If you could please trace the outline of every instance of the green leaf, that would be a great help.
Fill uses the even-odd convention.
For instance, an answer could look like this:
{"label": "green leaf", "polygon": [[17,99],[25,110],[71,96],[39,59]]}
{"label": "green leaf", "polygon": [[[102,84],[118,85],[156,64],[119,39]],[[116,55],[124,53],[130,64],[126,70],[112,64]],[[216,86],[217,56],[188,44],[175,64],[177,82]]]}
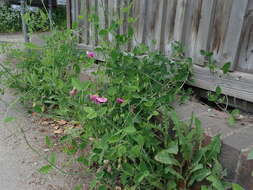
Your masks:
{"label": "green leaf", "polygon": [[15,121],[15,118],[13,117],[7,117],[4,119],[4,123],[9,123]]}
{"label": "green leaf", "polygon": [[78,90],[82,90],[82,85],[80,81],[81,80],[75,79],[77,78],[72,78],[72,83],[73,87],[77,89]]}
{"label": "green leaf", "polygon": [[231,66],[231,64],[232,63],[228,62],[224,64],[221,69],[222,69],[223,73],[226,74],[228,73]]}
{"label": "green leaf", "polygon": [[134,126],[130,126],[122,130],[124,131],[124,132],[128,134],[132,134],[136,132],[136,130]]}
{"label": "green leaf", "polygon": [[51,148],[53,146],[53,142],[51,140],[47,135],[45,138],[45,142],[48,147]]}
{"label": "green leaf", "polygon": [[243,190],[245,189],[238,184],[232,184],[232,190]]}
{"label": "green leaf", "polygon": [[99,35],[102,36],[106,36],[108,34],[108,30],[104,29],[103,29],[99,31]]}
{"label": "green leaf", "polygon": [[46,165],[42,167],[39,169],[39,171],[40,173],[45,174],[46,174],[54,168],[50,165]]}
{"label": "green leaf", "polygon": [[97,117],[97,113],[95,112],[91,112],[93,113],[89,113],[87,116],[88,119],[93,119]]}
{"label": "green leaf", "polygon": [[201,186],[201,190],[211,190],[206,186]]}
{"label": "green leaf", "polygon": [[213,137],[213,138],[211,142],[206,148],[208,149],[207,156],[206,155],[207,160],[210,160],[216,158],[219,153],[220,153],[221,147],[221,143],[220,136],[217,136]]}
{"label": "green leaf", "polygon": [[106,186],[104,185],[100,185],[98,189],[99,190],[107,190]]}
{"label": "green leaf", "polygon": [[228,119],[227,120],[229,125],[231,126],[235,125],[236,121],[234,117],[232,116],[234,115],[229,115]]}
{"label": "green leaf", "polygon": [[249,160],[253,160],[253,149],[251,149],[248,155],[247,159]]}
{"label": "green leaf", "polygon": [[89,107],[84,107],[84,111],[88,113],[87,116],[88,119],[93,119],[97,117],[97,113],[95,112],[93,108]]}
{"label": "green leaf", "polygon": [[122,166],[122,168],[125,174],[129,176],[134,176],[135,172],[135,169],[131,164],[127,163],[123,163]]}
{"label": "green leaf", "polygon": [[166,174],[169,173],[175,176],[176,178],[184,180],[182,179],[184,179],[183,176],[171,167],[167,167],[166,169],[165,167],[165,172]]}
{"label": "green leaf", "polygon": [[195,166],[194,165],[193,169],[190,170],[190,173],[192,173],[197,171],[201,169],[203,169],[203,164],[199,164]]}
{"label": "green leaf", "polygon": [[178,161],[173,158],[171,154],[168,150],[162,150],[162,151],[158,153],[155,157],[155,160],[159,162],[164,164],[175,165],[180,165]]}
{"label": "green leaf", "polygon": [[216,176],[210,175],[212,176],[207,177],[207,180],[211,182],[212,182],[212,186],[216,188],[218,190],[224,190],[224,188],[220,179],[219,180]]}
{"label": "green leaf", "polygon": [[49,162],[54,165],[56,164],[56,153],[54,152],[53,151],[49,157]]}
{"label": "green leaf", "polygon": [[200,170],[199,170],[194,173],[191,177],[190,182],[189,180],[189,185],[191,185],[195,182],[197,181],[198,182],[202,181],[208,176],[211,174],[211,171],[205,168]]}
{"label": "green leaf", "polygon": [[89,164],[88,160],[89,159],[87,159],[83,156],[81,156],[77,158],[77,161],[81,163],[86,166],[88,166],[88,162]]}
{"label": "green leaf", "polygon": [[178,152],[178,144],[176,142],[172,142],[168,145],[168,149],[166,149],[167,152],[171,154],[177,154]]}
{"label": "green leaf", "polygon": [[231,115],[235,116],[234,117],[240,114],[240,110],[236,109],[234,109],[231,113]]}
{"label": "green leaf", "polygon": [[216,96],[220,96],[222,92],[222,89],[218,86],[217,86],[215,91],[216,95]]}
{"label": "green leaf", "polygon": [[135,180],[137,183],[141,183],[144,179],[145,178],[149,176],[150,174],[148,170],[145,171],[140,173],[136,176]]}

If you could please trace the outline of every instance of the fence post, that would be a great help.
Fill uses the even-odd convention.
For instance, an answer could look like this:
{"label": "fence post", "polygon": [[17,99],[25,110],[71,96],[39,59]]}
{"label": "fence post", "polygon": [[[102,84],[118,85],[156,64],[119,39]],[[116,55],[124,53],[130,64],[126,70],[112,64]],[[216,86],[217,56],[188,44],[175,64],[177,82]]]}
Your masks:
{"label": "fence post", "polygon": [[26,0],[21,0],[21,12],[22,24],[22,28],[24,37],[24,41],[27,42],[29,42],[28,28],[24,17],[26,10]]}
{"label": "fence post", "polygon": [[51,31],[53,27],[53,22],[52,13],[52,8],[53,10],[52,6],[53,8],[52,1],[53,0],[50,0],[48,1],[49,5],[49,15],[50,27]]}

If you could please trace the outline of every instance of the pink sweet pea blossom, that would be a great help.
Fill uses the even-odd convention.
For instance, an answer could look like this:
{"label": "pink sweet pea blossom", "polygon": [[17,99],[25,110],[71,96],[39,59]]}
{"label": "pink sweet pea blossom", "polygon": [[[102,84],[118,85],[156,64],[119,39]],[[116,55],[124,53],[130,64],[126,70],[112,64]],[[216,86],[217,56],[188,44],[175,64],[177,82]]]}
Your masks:
{"label": "pink sweet pea blossom", "polygon": [[69,93],[70,96],[75,96],[78,92],[79,91],[75,88],[73,88]]}
{"label": "pink sweet pea blossom", "polygon": [[109,99],[102,97],[97,96],[99,95],[90,95],[90,100],[96,103],[97,104],[106,103],[108,100]]}
{"label": "pink sweet pea blossom", "polygon": [[99,97],[95,99],[97,100],[96,101],[99,103],[106,103],[108,99],[103,97]]}
{"label": "pink sweet pea blossom", "polygon": [[99,96],[97,95],[90,95],[90,100],[94,101],[95,102],[98,97],[99,99]]}
{"label": "pink sweet pea blossom", "polygon": [[117,98],[116,101],[116,102],[120,104],[124,103],[125,100],[121,98]]}
{"label": "pink sweet pea blossom", "polygon": [[93,52],[91,52],[87,51],[86,53],[88,58],[94,58],[95,57],[95,53]]}

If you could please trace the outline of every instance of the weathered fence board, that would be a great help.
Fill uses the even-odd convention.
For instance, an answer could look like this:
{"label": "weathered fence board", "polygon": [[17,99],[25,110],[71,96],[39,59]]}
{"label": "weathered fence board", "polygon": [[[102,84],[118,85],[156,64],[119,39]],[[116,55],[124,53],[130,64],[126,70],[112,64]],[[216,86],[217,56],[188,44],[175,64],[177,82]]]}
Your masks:
{"label": "weathered fence board", "polygon": [[[118,17],[122,19],[123,23],[118,32],[121,33],[126,33],[130,25],[134,27],[135,31],[135,36],[133,40],[126,48],[129,49],[139,43],[144,43],[154,50],[159,50],[166,55],[170,55],[171,46],[172,42],[179,41],[184,44],[186,55],[192,57],[195,64],[200,66],[204,64],[204,57],[200,55],[200,50],[204,50],[213,52],[218,65],[222,65],[226,62],[232,62],[231,73],[232,78],[220,79],[214,79],[213,75],[208,73],[208,69],[197,66],[195,68],[202,68],[197,70],[195,77],[197,82],[194,85],[205,89],[212,90],[218,85],[223,85],[225,88],[225,93],[232,96],[253,102],[253,89],[247,89],[252,86],[249,81],[253,82],[253,0],[81,0],[81,5],[77,4],[78,0],[72,0],[72,17],[73,21],[78,21],[78,15],[84,15],[84,20],[80,26],[82,37],[80,43],[82,47],[93,48],[99,44],[99,31],[92,27],[88,20],[88,15],[94,11],[99,16],[100,20],[99,24],[103,28],[110,25],[113,18]],[[129,13],[124,12],[122,7],[126,7],[133,2],[133,7]],[[134,23],[127,24],[127,19],[130,15],[138,20]],[[105,37],[113,42],[112,34]],[[203,72],[202,75],[199,71]]]}

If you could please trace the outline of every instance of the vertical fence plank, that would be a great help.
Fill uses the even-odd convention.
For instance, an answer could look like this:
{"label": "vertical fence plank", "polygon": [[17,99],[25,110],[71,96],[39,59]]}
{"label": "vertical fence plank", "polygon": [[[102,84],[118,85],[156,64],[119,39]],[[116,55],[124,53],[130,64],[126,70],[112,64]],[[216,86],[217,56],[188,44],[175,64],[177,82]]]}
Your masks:
{"label": "vertical fence plank", "polygon": [[89,15],[90,11],[89,0],[83,0],[81,3],[81,15],[83,18],[83,24],[81,28],[82,38],[81,40],[85,45],[89,45],[90,37],[90,28]]}
{"label": "vertical fence plank", "polygon": [[248,0],[235,0],[232,7],[231,14],[229,21],[228,30],[225,37],[225,42],[222,54],[223,60],[221,61],[231,61],[232,63],[232,67],[231,69],[235,68],[236,64],[236,60],[238,53],[239,42],[240,42],[243,24],[244,24],[244,19],[245,17],[248,4]]}
{"label": "vertical fence plank", "polygon": [[[112,22],[113,21],[118,17],[117,10],[117,0],[109,0],[108,3],[108,25],[111,26]],[[109,39],[109,41],[113,43],[114,39],[112,34],[110,32],[108,37]]]}
{"label": "vertical fence plank", "polygon": [[162,26],[163,18],[163,7],[165,0],[156,1],[150,0],[146,0],[146,2],[148,5],[146,18],[145,33],[145,41],[148,46],[153,50],[158,50],[160,49],[161,37]]}
{"label": "vertical fence plank", "polygon": [[213,27],[213,23],[212,23],[214,15],[214,11],[216,2],[216,0],[212,0],[206,1],[204,0],[202,3],[201,13],[200,18],[199,25],[198,29],[196,42],[195,42],[193,47],[191,47],[192,51],[191,54],[193,57],[195,61],[195,63],[202,65],[204,60],[203,56],[200,55],[200,51],[203,50],[208,51],[209,49],[210,38],[211,28]]}
{"label": "vertical fence plank", "polygon": [[235,69],[240,71],[243,72],[249,73],[253,73],[253,1],[251,0],[249,3],[248,8],[244,16],[245,20],[242,31],[242,37],[240,41],[241,42],[239,48],[239,54],[236,67]]}
{"label": "vertical fence plank", "polygon": [[166,18],[164,26],[165,27],[164,34],[164,53],[168,56],[171,49],[171,42],[173,41],[174,31],[177,8],[176,10],[178,1],[176,0],[168,0],[167,5],[165,12],[166,14]]}
{"label": "vertical fence plank", "polygon": [[[98,44],[98,32],[96,27],[94,23],[90,23],[90,28],[89,26],[90,32],[90,36],[89,45],[93,47],[96,47]],[[95,16],[98,15],[98,0],[89,0],[89,7],[90,5],[89,10],[90,10],[89,12],[90,16],[93,15]]]}
{"label": "vertical fence plank", "polygon": [[229,19],[230,19],[233,2],[232,0],[226,1],[220,1],[218,0],[216,4],[215,11],[215,13],[213,21],[214,24],[213,25],[211,34],[210,39],[211,39],[210,44],[210,51],[214,53],[214,57],[219,63],[222,62],[222,50],[224,46],[224,43],[227,32],[227,27],[229,23]]}
{"label": "vertical fence plank", "polygon": [[145,43],[145,24],[147,12],[148,2],[147,4],[146,0],[138,0],[140,1],[139,4],[139,8],[140,8],[138,12],[139,13],[138,20],[138,26],[137,33],[136,37],[137,35],[136,41],[137,39],[137,43]]}
{"label": "vertical fence plank", "polygon": [[[108,0],[98,0],[98,6],[97,11],[98,9],[99,23],[99,28],[100,30],[105,29],[108,27]],[[98,36],[98,40],[100,41],[100,40],[104,41],[102,40],[108,40],[108,35],[104,36]]]}
{"label": "vertical fence plank", "polygon": [[177,9],[175,21],[174,36],[174,40],[178,41],[182,41],[183,37],[184,28],[185,18],[188,1],[186,0],[178,0],[177,7]]}

